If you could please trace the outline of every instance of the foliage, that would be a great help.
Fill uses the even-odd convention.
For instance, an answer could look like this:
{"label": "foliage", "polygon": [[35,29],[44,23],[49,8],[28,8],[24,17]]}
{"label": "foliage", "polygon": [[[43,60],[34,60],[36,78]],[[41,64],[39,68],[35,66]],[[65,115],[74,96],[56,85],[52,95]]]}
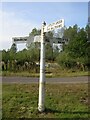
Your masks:
{"label": "foliage", "polygon": [[87,45],[87,40],[86,31],[85,33],[84,29],[81,29],[77,34],[75,37],[75,39],[74,37],[71,41],[70,39],[68,46],[67,44],[67,52],[69,52],[70,56],[74,58],[81,57],[81,56],[85,56]]}
{"label": "foliage", "polygon": [[9,57],[9,53],[7,52],[5,51],[7,50],[2,50],[2,61],[4,61],[6,63],[8,61]]}
{"label": "foliage", "polygon": [[[64,45],[64,51],[58,55],[60,56],[57,57],[57,61],[60,65],[65,66],[69,66],[74,67],[75,65],[76,62],[76,65],[78,61],[80,64],[84,64],[84,65],[89,67],[89,60],[88,60],[90,55],[89,53],[90,47],[87,36],[87,30],[86,30],[83,28],[79,29],[77,25],[72,26],[74,27],[70,27],[66,29],[64,33],[64,37],[67,37],[68,39],[68,44],[66,45]],[[66,65],[67,64],[69,65]]]}
{"label": "foliage", "polygon": [[33,36],[40,35],[41,34],[41,30],[39,29],[34,28],[34,30],[33,28],[30,34],[31,35],[35,35]]}
{"label": "foliage", "polygon": [[68,53],[63,52],[61,53],[60,54],[56,59],[59,64],[63,67],[65,68],[68,67],[66,68],[71,68],[76,66],[76,60],[74,59],[71,58],[73,57],[70,57]]}
{"label": "foliage", "polygon": [[52,61],[53,57],[53,49],[51,45],[50,44],[46,44],[45,49],[45,55],[46,61]]}
{"label": "foliage", "polygon": [[10,50],[12,53],[16,53],[17,51],[17,47],[15,43],[13,43],[10,49]]}

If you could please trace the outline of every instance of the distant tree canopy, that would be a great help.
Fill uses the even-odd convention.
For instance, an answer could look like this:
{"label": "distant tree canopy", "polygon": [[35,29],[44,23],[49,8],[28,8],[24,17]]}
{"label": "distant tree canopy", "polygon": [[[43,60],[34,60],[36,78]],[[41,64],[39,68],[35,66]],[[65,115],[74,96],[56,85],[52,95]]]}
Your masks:
{"label": "distant tree canopy", "polygon": [[33,36],[40,35],[41,34],[41,30],[39,29],[33,28],[35,29],[32,29],[31,33],[28,35],[35,35]]}
{"label": "distant tree canopy", "polygon": [[[58,49],[54,50],[53,49],[49,42],[45,45],[46,49],[45,51],[46,55],[46,60],[47,62],[51,62],[51,61],[59,63],[59,65],[64,67],[73,68],[78,64],[84,64],[86,66],[90,66],[90,62],[89,64],[90,58],[90,53],[89,55],[90,47],[90,42],[88,42],[90,29],[90,26],[88,25],[84,28],[79,28],[78,25],[74,25],[74,26],[66,28],[65,28],[64,32],[64,36],[63,37],[68,39],[68,44],[64,44],[63,47],[63,51],[61,52],[60,53]],[[17,49],[16,44],[12,44],[11,48],[7,51],[6,50],[2,50],[2,59],[6,64],[9,61],[15,60],[19,62],[19,64],[23,65],[26,61],[31,63],[35,63],[40,61],[40,43],[31,43],[28,49],[23,49],[25,50],[19,51],[17,53]],[[31,31],[30,35],[39,35],[41,34],[41,30],[35,28]],[[52,39],[54,34],[54,30],[53,32],[49,32],[45,34],[47,41],[49,41],[49,39]],[[60,31],[57,33],[59,37],[61,35]]]}
{"label": "distant tree canopy", "polygon": [[15,43],[13,43],[10,49],[10,50],[12,53],[16,53],[17,51],[17,47]]}

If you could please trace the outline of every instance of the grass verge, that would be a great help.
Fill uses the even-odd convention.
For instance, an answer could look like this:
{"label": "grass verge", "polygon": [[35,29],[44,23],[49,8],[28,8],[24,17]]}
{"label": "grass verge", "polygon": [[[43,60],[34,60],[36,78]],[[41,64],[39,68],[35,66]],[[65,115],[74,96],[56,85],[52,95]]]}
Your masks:
{"label": "grass verge", "polygon": [[46,84],[46,96],[45,101],[46,111],[42,113],[39,113],[37,109],[38,101],[38,84],[3,84],[3,92],[2,96],[3,96],[2,102],[3,106],[2,113],[3,119],[6,118],[13,118],[16,120],[16,118],[66,118],[71,118],[75,119],[79,118],[82,120],[82,118],[88,119],[89,112],[88,111],[88,85],[86,84]]}
{"label": "grass verge", "polygon": [[[70,70],[55,70],[57,71],[53,71],[49,73],[46,73],[46,77],[50,78],[51,77],[69,77],[72,76],[70,77],[79,76],[88,76],[89,74],[89,72],[87,71],[74,71],[74,72]],[[15,72],[3,71],[1,75],[0,73],[0,75],[5,76],[16,76],[29,77],[39,77],[40,74],[39,73],[35,73],[23,72]]]}

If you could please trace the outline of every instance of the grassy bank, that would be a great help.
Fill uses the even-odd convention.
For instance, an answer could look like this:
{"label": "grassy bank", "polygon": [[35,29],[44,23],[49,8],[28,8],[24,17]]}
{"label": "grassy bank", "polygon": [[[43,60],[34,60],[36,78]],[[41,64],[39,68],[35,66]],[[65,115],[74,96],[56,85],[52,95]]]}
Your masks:
{"label": "grassy bank", "polygon": [[86,84],[47,84],[46,87],[46,102],[45,100],[46,111],[43,113],[39,113],[37,109],[38,101],[38,84],[3,84],[3,118],[77,118],[75,119],[80,118],[82,119],[83,118],[88,118],[88,85]]}
{"label": "grassy bank", "polygon": [[[87,71],[80,71],[66,70],[61,70],[55,69],[57,70],[52,71],[54,70],[47,72],[46,73],[46,77],[64,77],[77,76],[88,76],[89,74],[89,72]],[[3,71],[1,75],[0,73],[0,75],[5,76],[16,76],[29,77],[39,77],[40,74],[38,73],[34,73],[24,72],[26,71],[22,72],[15,72]]]}

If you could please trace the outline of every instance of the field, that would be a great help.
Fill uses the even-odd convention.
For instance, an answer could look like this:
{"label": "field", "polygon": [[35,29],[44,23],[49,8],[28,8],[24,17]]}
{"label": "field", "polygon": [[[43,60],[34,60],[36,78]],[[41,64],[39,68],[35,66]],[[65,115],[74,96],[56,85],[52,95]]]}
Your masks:
{"label": "field", "polygon": [[88,119],[88,114],[89,116],[88,109],[88,84],[46,84],[46,95],[45,104],[46,108],[45,112],[41,113],[39,113],[37,109],[38,103],[38,84],[3,84],[2,104],[3,106],[2,112],[3,120],[6,118],[13,118],[16,120],[16,118],[66,118],[72,118],[76,120],[78,118],[82,120],[82,118]]}

